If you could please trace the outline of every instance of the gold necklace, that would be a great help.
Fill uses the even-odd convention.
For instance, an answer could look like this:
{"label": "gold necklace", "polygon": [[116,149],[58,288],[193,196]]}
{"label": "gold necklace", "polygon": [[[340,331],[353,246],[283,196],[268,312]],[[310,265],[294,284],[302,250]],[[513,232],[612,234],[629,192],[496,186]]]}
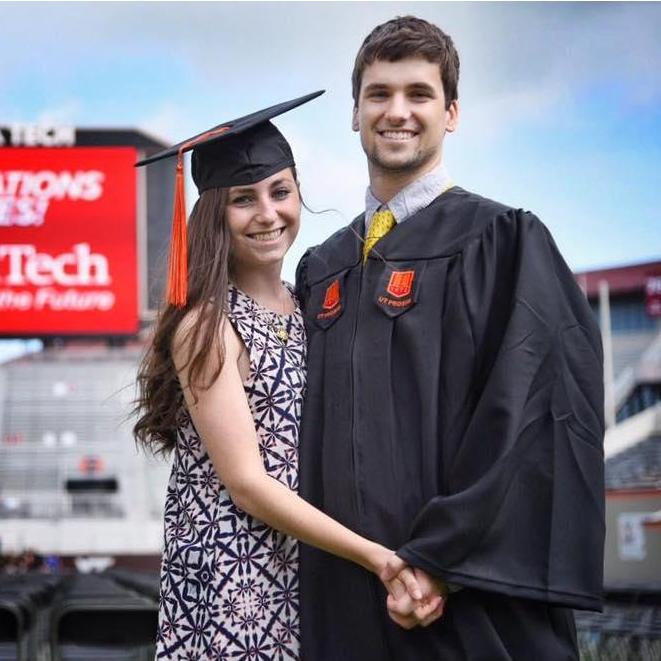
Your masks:
{"label": "gold necklace", "polygon": [[281,344],[286,344],[289,338],[289,334],[286,328],[282,325],[275,327],[275,334],[278,339],[283,343]]}
{"label": "gold necklace", "polygon": [[[289,337],[289,333],[286,327],[286,321],[283,319],[286,315],[285,308],[286,310],[286,304],[283,299],[282,311],[283,310],[282,316],[275,313],[279,318],[280,323],[276,323],[271,321],[267,322],[276,337],[283,345],[287,344]],[[283,288],[288,294],[288,291],[283,284]]]}

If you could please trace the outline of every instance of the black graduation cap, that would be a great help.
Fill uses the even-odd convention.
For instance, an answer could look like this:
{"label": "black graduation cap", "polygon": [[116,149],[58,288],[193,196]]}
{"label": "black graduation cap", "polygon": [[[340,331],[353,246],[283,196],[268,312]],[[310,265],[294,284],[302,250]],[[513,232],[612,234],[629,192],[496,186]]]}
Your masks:
{"label": "black graduation cap", "polygon": [[256,183],[280,170],[294,165],[293,155],[285,138],[269,120],[320,96],[325,90],[320,90],[292,100],[284,102],[219,125],[138,162],[135,166],[143,166],[165,158],[177,156],[192,149],[192,175],[199,192],[216,187],[226,187]]}
{"label": "black graduation cap", "polygon": [[167,297],[168,302],[180,307],[186,304],[187,294],[186,215],[184,198],[183,153],[192,150],[192,176],[199,193],[212,188],[254,184],[294,164],[291,148],[282,134],[269,120],[320,96],[324,89],[292,100],[287,101],[219,125],[136,163],[138,167],[171,157],[177,156],[177,169],[170,254]]}

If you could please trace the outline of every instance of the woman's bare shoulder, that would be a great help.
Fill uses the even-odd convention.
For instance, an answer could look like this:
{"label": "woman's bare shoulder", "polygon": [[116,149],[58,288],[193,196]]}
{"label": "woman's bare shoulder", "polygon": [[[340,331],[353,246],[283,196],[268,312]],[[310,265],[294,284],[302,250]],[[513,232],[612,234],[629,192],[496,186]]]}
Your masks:
{"label": "woman's bare shoulder", "polygon": [[[175,364],[179,365],[191,355],[191,344],[195,342],[194,354],[203,349],[206,340],[206,332],[208,324],[214,323],[214,317],[210,307],[198,305],[187,312],[178,324],[173,336],[172,345],[172,354]],[[225,360],[238,358],[242,350],[243,345],[226,314],[221,314],[219,321],[219,327],[218,338],[222,343]],[[209,356],[210,363],[214,361],[219,352],[210,351]]]}

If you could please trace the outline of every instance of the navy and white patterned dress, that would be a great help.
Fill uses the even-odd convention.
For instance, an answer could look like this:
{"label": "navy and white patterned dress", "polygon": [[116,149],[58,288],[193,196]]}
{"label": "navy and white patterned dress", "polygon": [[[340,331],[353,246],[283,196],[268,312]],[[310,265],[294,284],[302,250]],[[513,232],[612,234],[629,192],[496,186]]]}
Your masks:
{"label": "navy and white patterned dress", "polygon": [[[236,507],[218,477],[187,411],[182,408],[172,471],[167,491],[165,511],[165,546],[162,565],[159,622],[156,658],[169,660],[296,661],[299,657],[298,545],[295,540],[267,526]],[[298,488],[298,437],[306,373],[306,337],[300,310],[284,318],[262,307],[230,284],[228,317],[249,351],[250,373],[244,387],[255,423],[261,454],[268,474],[294,490]],[[290,334],[284,345],[276,336],[277,325],[284,319]]]}

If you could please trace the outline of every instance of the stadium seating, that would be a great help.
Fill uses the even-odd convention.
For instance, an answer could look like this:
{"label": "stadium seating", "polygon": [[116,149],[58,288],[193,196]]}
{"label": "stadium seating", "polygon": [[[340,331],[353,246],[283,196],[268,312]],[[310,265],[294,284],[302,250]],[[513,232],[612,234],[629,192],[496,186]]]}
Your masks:
{"label": "stadium seating", "polygon": [[42,658],[45,652],[50,606],[57,594],[62,579],[53,576],[34,574],[25,575],[0,575],[0,661],[37,661]]}
{"label": "stadium seating", "polygon": [[51,648],[53,661],[146,661],[153,658],[153,645],[156,632],[158,611],[157,602],[153,597],[118,582],[110,575],[79,575],[68,577],[61,595],[54,607],[51,619]]}
{"label": "stadium seating", "polygon": [[33,573],[9,575],[0,575],[0,661],[152,661],[154,654],[154,641],[157,627],[158,577],[136,572],[116,571],[108,574],[79,574],[63,577]]}

